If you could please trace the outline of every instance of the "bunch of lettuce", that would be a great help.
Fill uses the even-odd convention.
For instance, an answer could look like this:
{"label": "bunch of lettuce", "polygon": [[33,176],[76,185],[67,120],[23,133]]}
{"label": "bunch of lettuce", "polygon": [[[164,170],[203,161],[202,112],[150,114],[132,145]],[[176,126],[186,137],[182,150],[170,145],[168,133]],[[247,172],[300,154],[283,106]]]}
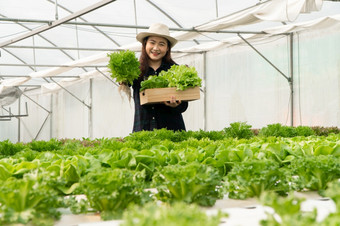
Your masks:
{"label": "bunch of lettuce", "polygon": [[111,77],[120,83],[132,84],[134,80],[138,78],[141,72],[140,71],[140,64],[133,51],[127,50],[124,51],[116,52],[107,55],[110,57],[109,63],[107,66],[111,71]]}
{"label": "bunch of lettuce", "polygon": [[153,175],[153,183],[152,185],[156,187],[158,192],[156,196],[160,201],[172,203],[178,201],[190,204],[195,203],[204,206],[213,206],[217,199],[221,198],[221,193],[217,187],[221,185],[221,178],[217,170],[209,166],[196,162],[192,162],[184,165],[169,165],[162,168]]}
{"label": "bunch of lettuce", "polygon": [[283,194],[287,193],[290,189],[287,177],[289,175],[282,169],[281,169],[278,163],[274,161],[270,160],[258,160],[254,159],[236,164],[236,162],[234,166],[224,179],[224,185],[226,190],[229,194],[229,198],[238,199],[244,199],[252,197],[259,197],[265,191],[274,191],[278,193]]}
{"label": "bunch of lettuce", "polygon": [[[288,196],[280,196],[273,192],[264,192],[260,197],[260,202],[265,206],[271,207],[274,211],[266,211],[267,218],[260,221],[260,225],[265,226],[293,225],[305,226],[309,226],[324,225],[317,221],[317,209],[315,208],[311,211],[302,211],[302,205],[305,200],[304,198],[295,197],[293,193],[289,193]],[[336,224],[325,224],[328,225],[338,225]]]}
{"label": "bunch of lettuce", "polygon": [[56,191],[48,186],[43,180],[43,178],[38,178],[37,174],[25,174],[24,177],[19,179],[14,177],[10,177],[5,180],[1,180],[0,189],[0,225],[12,224],[14,223],[38,225],[53,225],[55,219],[59,219],[61,214],[58,210],[58,208],[65,207],[62,197],[58,195]]}
{"label": "bunch of lettuce", "polygon": [[172,226],[176,225],[187,226],[195,225],[214,226],[219,226],[221,217],[227,217],[228,215],[219,211],[216,215],[211,215],[209,216],[195,204],[188,205],[182,202],[178,202],[171,206],[169,205],[160,205],[153,203],[149,203],[142,207],[135,206],[131,206],[128,211],[124,212],[123,222],[122,222],[121,226]]}
{"label": "bunch of lettuce", "polygon": [[165,77],[161,76],[153,75],[154,76],[149,76],[147,80],[141,82],[141,86],[140,91],[142,91],[146,89],[159,88],[163,88],[168,87],[169,83],[167,79]]}
{"label": "bunch of lettuce", "polygon": [[87,198],[89,206],[93,209],[100,212],[101,218],[105,220],[118,219],[122,216],[123,211],[127,208],[128,205],[133,204],[142,205],[149,201],[151,201],[150,192],[144,190],[145,182],[144,184],[145,176],[142,172],[136,172],[126,169],[120,169],[104,169],[93,172],[90,173],[81,178],[80,186]]}
{"label": "bunch of lettuce", "polygon": [[202,79],[199,77],[197,72],[195,68],[193,67],[189,67],[185,65],[173,65],[169,70],[160,72],[161,73],[157,76],[149,76],[148,80],[142,82],[141,85],[141,91],[145,89],[156,88],[172,87],[176,87],[177,90],[185,90],[188,88],[192,87],[201,86]]}

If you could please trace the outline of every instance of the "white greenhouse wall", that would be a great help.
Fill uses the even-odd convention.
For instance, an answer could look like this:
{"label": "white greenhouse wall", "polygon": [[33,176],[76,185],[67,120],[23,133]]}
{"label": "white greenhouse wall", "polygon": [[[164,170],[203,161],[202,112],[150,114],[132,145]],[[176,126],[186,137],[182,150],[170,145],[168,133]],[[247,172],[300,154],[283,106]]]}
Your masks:
{"label": "white greenhouse wall", "polygon": [[[227,48],[207,53],[207,121],[208,121],[207,130],[220,130],[234,122],[239,121],[246,122],[256,128],[260,128],[268,124],[277,123],[287,124],[288,122],[290,89],[287,80],[280,74],[267,62],[249,46],[245,44],[239,46]],[[254,45],[256,49],[260,52],[285,74],[289,76],[288,57],[286,39],[284,38],[278,41],[261,45]]]}
{"label": "white greenhouse wall", "polygon": [[303,33],[298,35],[297,39],[298,43],[296,48],[295,55],[299,60],[295,61],[295,76],[295,102],[297,103],[295,106],[295,124],[299,124],[315,126],[340,126],[340,41],[340,34],[339,30],[328,29],[315,32]]}
{"label": "white greenhouse wall", "polygon": [[[290,89],[287,80],[252,49],[247,44],[243,44],[205,53],[183,56],[174,60],[178,63],[195,67],[202,78],[205,73],[206,80],[203,84],[206,88],[206,96],[201,92],[201,100],[190,102],[188,110],[183,114],[187,130],[220,130],[237,121],[244,121],[256,128],[261,128],[269,124],[278,123],[290,126]],[[21,112],[24,113],[24,103],[28,102],[30,116],[21,118],[19,130],[18,120],[14,118],[10,121],[0,121],[0,139],[15,142],[19,140],[25,142],[30,141],[36,137],[40,140],[47,140],[51,138],[82,138],[123,137],[128,135],[132,130],[134,108],[133,103],[120,96],[117,86],[104,77],[100,77],[67,88],[72,93],[87,104],[92,104],[91,111],[82,103],[62,89],[58,93],[39,95],[26,93],[35,101],[52,112],[42,128],[41,127],[49,113],[25,97],[21,96]],[[329,29],[321,31],[312,31],[294,34],[294,114],[294,126],[302,125],[313,126],[340,126],[340,35],[340,31]],[[289,41],[287,37],[283,36],[277,40],[253,45],[269,60],[285,74],[289,77]],[[13,113],[18,112],[18,101],[10,106]]]}

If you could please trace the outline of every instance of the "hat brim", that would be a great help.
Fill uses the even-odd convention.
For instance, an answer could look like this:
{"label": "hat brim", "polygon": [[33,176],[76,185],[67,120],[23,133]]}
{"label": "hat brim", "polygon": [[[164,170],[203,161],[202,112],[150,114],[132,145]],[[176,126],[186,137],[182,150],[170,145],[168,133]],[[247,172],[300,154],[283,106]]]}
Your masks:
{"label": "hat brim", "polygon": [[162,37],[166,39],[170,42],[171,47],[175,46],[175,45],[177,42],[178,41],[174,38],[170,36],[158,34],[159,33],[146,32],[142,32],[140,33],[136,36],[136,38],[137,40],[142,43],[145,38],[149,36],[157,36]]}

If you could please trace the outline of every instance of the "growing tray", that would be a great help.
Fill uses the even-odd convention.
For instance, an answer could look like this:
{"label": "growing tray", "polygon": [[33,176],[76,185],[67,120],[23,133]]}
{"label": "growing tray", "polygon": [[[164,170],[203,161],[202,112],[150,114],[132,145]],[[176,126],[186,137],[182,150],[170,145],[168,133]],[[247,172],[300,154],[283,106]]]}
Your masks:
{"label": "growing tray", "polygon": [[185,90],[176,90],[176,87],[164,88],[146,89],[140,92],[140,104],[142,105],[159,103],[170,100],[171,96],[175,96],[176,100],[187,101],[191,101],[195,100],[200,99],[200,89],[198,86],[193,88],[189,88]]}

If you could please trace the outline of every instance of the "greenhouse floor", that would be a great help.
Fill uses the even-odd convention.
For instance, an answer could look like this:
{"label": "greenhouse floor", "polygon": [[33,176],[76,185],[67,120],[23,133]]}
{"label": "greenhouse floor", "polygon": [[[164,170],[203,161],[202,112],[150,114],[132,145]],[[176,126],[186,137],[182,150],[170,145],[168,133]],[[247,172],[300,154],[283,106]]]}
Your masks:
{"label": "greenhouse floor", "polygon": [[[218,200],[213,207],[203,208],[207,214],[216,214],[218,210],[229,214],[229,217],[222,219],[220,226],[255,226],[260,225],[259,221],[266,218],[266,212],[272,212],[271,208],[263,206],[254,198],[243,200],[236,200],[225,198],[224,199]],[[306,199],[302,204],[301,211],[312,211],[315,207],[317,210],[317,220],[320,221],[326,217],[329,213],[334,212],[336,208],[334,202],[330,199],[321,197],[315,192],[296,192],[296,197],[302,197]],[[76,226],[74,225],[83,226],[119,226],[122,220],[102,221],[99,214],[75,215],[68,213],[64,213],[59,221],[56,222],[55,226]]]}

